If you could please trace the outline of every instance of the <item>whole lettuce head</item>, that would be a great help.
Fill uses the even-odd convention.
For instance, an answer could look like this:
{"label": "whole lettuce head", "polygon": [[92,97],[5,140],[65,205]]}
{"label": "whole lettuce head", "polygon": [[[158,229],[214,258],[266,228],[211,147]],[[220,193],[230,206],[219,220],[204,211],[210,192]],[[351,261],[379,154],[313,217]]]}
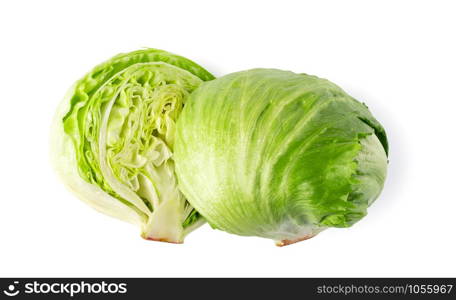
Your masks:
{"label": "whole lettuce head", "polygon": [[386,175],[388,146],[384,129],[363,104],[355,100],[333,83],[313,76],[272,69],[256,69],[231,74],[203,84],[191,95],[177,123],[175,159],[180,188],[191,204],[205,217],[212,227],[239,235],[264,237],[276,240],[278,245],[285,245],[311,237],[328,227],[349,227],[365,216],[367,208],[380,195]]}
{"label": "whole lettuce head", "polygon": [[185,235],[200,225],[204,221],[188,202],[177,187],[173,158],[175,123],[190,93],[204,81],[214,79],[212,75],[195,63],[187,59],[161,50],[147,49],[116,56],[97,66],[80,80],[76,82],[60,105],[53,124],[52,143],[52,157],[55,168],[68,187],[80,198],[101,212],[140,226],[144,238],[178,243],[182,242]]}

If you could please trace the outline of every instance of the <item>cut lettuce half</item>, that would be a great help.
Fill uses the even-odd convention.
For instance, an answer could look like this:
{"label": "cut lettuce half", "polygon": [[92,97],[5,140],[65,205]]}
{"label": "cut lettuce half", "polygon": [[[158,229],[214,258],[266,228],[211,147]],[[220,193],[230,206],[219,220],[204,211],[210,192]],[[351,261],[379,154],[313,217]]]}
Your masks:
{"label": "cut lettuce half", "polygon": [[118,55],[96,67],[76,83],[62,102],[56,114],[52,128],[52,160],[55,168],[67,186],[81,199],[99,211],[106,214],[139,226],[145,239],[181,243],[187,234],[202,224],[204,220],[187,201],[178,188],[174,165],[175,123],[189,95],[203,82],[214,78],[211,74],[195,63],[185,58],[158,49],[147,49]]}

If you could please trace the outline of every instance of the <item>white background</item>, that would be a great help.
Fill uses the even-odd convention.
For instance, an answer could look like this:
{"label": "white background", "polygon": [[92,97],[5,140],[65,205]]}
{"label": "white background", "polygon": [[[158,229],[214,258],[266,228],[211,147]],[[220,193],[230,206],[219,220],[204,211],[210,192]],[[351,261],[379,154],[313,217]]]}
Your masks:
{"label": "white background", "polygon": [[[0,10],[0,276],[456,276],[456,195],[456,125],[456,8],[453,1],[233,1],[80,1],[1,1]],[[256,67],[271,67],[318,75],[334,81],[355,97],[367,103],[373,113],[386,127],[391,147],[389,175],[383,194],[371,208],[367,217],[351,228],[327,230],[313,239],[283,248],[275,247],[272,241],[258,238],[239,237],[205,227],[188,236],[184,245],[177,245],[146,241],[140,238],[137,228],[96,212],[69,193],[55,176],[48,162],[49,127],[55,108],[71,84],[94,66],[120,52],[128,52],[142,47],[161,48],[187,57],[199,63],[218,76],[231,72]]]}

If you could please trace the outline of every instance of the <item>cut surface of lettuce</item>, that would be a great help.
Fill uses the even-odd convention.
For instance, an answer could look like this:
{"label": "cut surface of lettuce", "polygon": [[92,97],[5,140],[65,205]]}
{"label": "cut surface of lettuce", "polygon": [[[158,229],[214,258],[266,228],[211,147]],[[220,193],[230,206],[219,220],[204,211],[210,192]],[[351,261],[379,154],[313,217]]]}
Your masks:
{"label": "cut surface of lettuce", "polygon": [[52,138],[52,157],[54,166],[67,186],[80,198],[101,212],[137,225],[141,228],[141,235],[147,239],[181,243],[186,235],[204,222],[202,218],[188,202],[178,188],[175,174],[174,159],[175,130],[176,122],[189,95],[204,81],[213,79],[212,75],[195,63],[187,59],[161,50],[147,49],[116,56],[96,67],[74,85],[61,104],[54,120]]}
{"label": "cut surface of lettuce", "polygon": [[371,114],[365,105],[355,100],[334,84],[318,77],[272,69],[256,69],[230,74],[203,84],[191,95],[177,123],[175,159],[180,188],[189,201],[206,219],[212,227],[239,235],[264,237],[275,240],[278,245],[285,245],[312,237],[328,227],[349,227],[365,216],[369,205],[378,197],[383,187],[386,175],[388,146],[385,130]]}

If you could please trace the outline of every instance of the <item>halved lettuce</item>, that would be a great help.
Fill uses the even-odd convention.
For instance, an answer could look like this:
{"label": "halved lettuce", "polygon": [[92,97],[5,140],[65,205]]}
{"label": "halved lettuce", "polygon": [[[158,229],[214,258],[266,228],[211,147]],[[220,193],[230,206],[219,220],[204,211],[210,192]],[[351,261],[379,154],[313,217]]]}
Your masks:
{"label": "halved lettuce", "polygon": [[76,82],[60,105],[53,124],[52,143],[52,157],[55,168],[68,187],[83,200],[101,212],[137,225],[141,227],[142,236],[147,239],[178,243],[182,242],[185,236],[204,222],[178,189],[175,173],[173,153],[176,121],[189,95],[193,91],[203,82],[214,78],[211,74],[195,63],[185,58],[158,49],[147,49],[118,55],[96,67],[81,79]]}
{"label": "halved lettuce", "polygon": [[175,158],[177,173],[181,189],[191,203],[206,219],[215,228],[240,235],[257,236],[273,239],[281,246],[314,236],[328,227],[349,227],[366,215],[368,206],[377,198],[383,186],[386,174],[388,145],[384,129],[364,105],[348,95],[340,88],[329,81],[312,76],[273,69],[256,69],[248,71],[233,73],[203,84],[191,95],[177,123]]}

